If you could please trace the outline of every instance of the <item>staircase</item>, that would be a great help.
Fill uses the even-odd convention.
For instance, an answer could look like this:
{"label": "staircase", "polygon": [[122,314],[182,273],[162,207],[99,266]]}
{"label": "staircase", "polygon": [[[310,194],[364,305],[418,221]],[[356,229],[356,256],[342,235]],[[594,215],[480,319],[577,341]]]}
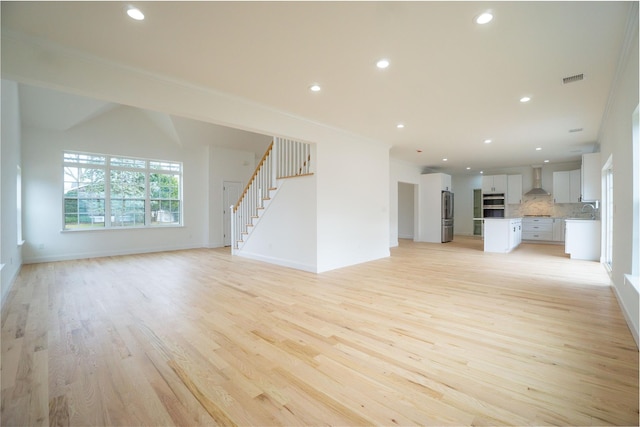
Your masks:
{"label": "staircase", "polygon": [[310,166],[311,158],[311,144],[276,137],[267,150],[259,163],[236,204],[231,206],[231,240],[232,254],[236,254],[240,250],[259,222],[262,215],[277,193],[280,180],[295,177],[304,176],[312,174]]}

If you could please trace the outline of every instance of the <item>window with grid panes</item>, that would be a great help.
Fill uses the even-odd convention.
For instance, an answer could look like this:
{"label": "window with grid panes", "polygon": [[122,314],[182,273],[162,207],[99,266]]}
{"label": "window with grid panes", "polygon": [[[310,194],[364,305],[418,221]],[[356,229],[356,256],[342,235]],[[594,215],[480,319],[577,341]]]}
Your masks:
{"label": "window with grid panes", "polygon": [[72,152],[64,152],[64,230],[73,230],[137,227],[176,226],[182,225],[182,163],[117,156]]}

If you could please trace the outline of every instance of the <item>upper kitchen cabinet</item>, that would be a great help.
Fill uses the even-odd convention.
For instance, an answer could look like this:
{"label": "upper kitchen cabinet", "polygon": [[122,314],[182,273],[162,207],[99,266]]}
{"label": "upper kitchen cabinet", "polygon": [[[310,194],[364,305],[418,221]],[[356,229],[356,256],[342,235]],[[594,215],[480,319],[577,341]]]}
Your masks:
{"label": "upper kitchen cabinet", "polygon": [[441,187],[441,191],[452,191],[452,180],[451,175],[443,174],[439,174],[441,175],[440,179]]}
{"label": "upper kitchen cabinet", "polygon": [[575,170],[573,171],[559,171],[553,173],[553,195],[555,203],[578,203],[581,199],[581,178],[580,170]]}
{"label": "upper kitchen cabinet", "polygon": [[522,201],[522,193],[523,195],[522,187],[522,175],[508,175],[507,180],[508,185],[507,188],[507,204],[520,204]]}
{"label": "upper kitchen cabinet", "polygon": [[507,194],[507,175],[493,175],[491,176],[482,176],[482,192],[485,194],[500,193]]}
{"label": "upper kitchen cabinet", "polygon": [[581,179],[581,186],[582,202],[590,202],[600,200],[601,196],[601,176],[600,153],[592,153],[588,154],[583,154],[582,158]]}

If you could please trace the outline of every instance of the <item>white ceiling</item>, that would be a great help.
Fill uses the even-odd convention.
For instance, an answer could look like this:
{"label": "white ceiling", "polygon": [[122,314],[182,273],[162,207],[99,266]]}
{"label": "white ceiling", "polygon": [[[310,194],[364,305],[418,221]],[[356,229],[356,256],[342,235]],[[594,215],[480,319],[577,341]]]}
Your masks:
{"label": "white ceiling", "polygon": [[[227,93],[335,127],[389,143],[392,157],[424,166],[459,172],[470,166],[472,174],[484,169],[576,160],[581,153],[594,150],[611,87],[631,8],[631,2],[148,2],[134,2],[147,17],[141,22],[128,19],[124,2],[2,2],[2,30],[61,45],[94,56]],[[496,18],[485,26],[476,25],[472,18],[489,8]],[[584,72],[583,80],[563,86],[561,78]],[[386,70],[376,69],[375,62],[384,56],[392,62]],[[318,94],[307,90],[313,82],[323,86]],[[518,102],[525,94],[533,98],[528,104]],[[99,110],[99,102],[87,109]],[[406,128],[395,128],[400,121]],[[581,132],[568,132],[579,127]]]}

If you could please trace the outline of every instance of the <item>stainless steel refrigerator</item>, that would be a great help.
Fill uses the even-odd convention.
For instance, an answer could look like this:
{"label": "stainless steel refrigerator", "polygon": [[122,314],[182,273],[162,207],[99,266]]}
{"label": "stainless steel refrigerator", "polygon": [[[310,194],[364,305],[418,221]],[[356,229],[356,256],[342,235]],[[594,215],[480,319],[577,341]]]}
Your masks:
{"label": "stainless steel refrigerator", "polygon": [[449,242],[453,240],[454,228],[454,194],[449,191],[442,191],[442,199],[441,203],[442,213],[442,223],[441,240],[444,244],[444,242]]}

